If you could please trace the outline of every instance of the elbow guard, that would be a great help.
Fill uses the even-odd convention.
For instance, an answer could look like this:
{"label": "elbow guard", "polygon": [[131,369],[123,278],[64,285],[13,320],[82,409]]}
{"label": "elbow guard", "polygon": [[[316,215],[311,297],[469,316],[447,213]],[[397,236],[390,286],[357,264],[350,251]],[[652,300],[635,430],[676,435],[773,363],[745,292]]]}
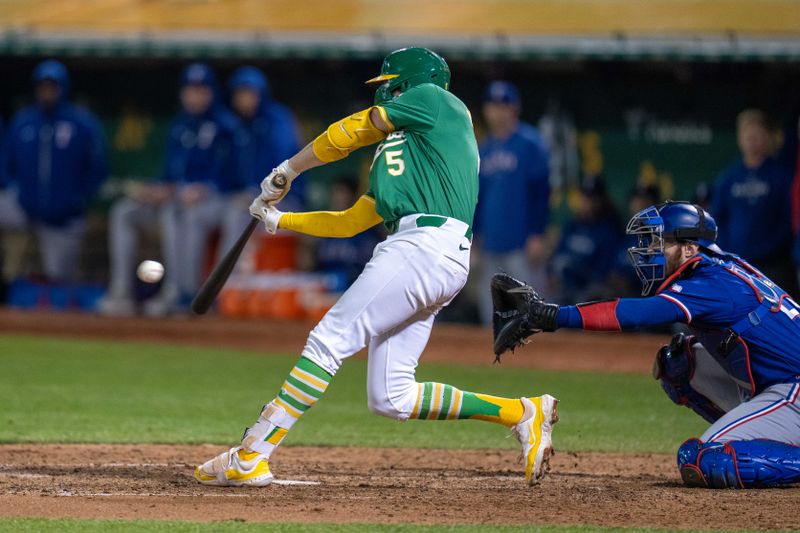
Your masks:
{"label": "elbow guard", "polygon": [[[325,132],[318,136],[313,142],[313,151],[316,157],[326,163],[342,159],[358,148],[370,145],[385,138],[387,134],[375,126],[370,118],[372,107],[347,117],[330,125]],[[381,107],[375,107],[385,118],[385,112]]]}

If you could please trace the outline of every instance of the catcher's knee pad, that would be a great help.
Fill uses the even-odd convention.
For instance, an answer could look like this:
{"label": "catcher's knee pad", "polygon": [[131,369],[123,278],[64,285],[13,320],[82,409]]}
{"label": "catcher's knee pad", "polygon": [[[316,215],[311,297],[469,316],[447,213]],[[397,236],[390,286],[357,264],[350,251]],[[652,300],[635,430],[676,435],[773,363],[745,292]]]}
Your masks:
{"label": "catcher's knee pad", "polygon": [[683,405],[691,409],[707,421],[713,423],[726,412],[705,396],[696,391],[690,383],[695,367],[694,354],[691,348],[695,341],[693,336],[687,337],[682,333],[674,335],[669,345],[662,346],[657,353],[653,367],[653,377],[660,381],[662,388],[672,401],[678,405]]}
{"label": "catcher's knee pad", "polygon": [[689,439],[678,449],[678,464],[683,481],[687,486],[717,488],[758,488],[800,482],[800,448],[781,442],[765,440],[732,441],[725,444],[715,443],[702,443],[696,439]]}

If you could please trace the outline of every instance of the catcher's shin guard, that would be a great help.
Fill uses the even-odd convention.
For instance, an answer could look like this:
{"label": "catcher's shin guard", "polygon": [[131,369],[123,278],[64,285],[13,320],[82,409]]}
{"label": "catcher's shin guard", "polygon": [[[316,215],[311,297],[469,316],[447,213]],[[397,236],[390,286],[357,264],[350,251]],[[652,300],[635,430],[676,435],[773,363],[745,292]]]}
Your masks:
{"label": "catcher's shin guard", "polygon": [[694,336],[686,337],[682,332],[674,335],[669,345],[662,346],[656,356],[652,370],[654,378],[660,381],[662,388],[671,400],[678,405],[683,405],[691,409],[707,421],[713,423],[726,412],[705,396],[696,391],[690,383],[695,367],[694,355],[691,347],[694,343]]}
{"label": "catcher's shin guard", "polygon": [[678,449],[678,464],[683,481],[688,486],[714,488],[759,488],[800,482],[800,448],[781,442],[765,440],[732,441],[725,444],[713,443],[702,444],[698,439],[689,439]]}

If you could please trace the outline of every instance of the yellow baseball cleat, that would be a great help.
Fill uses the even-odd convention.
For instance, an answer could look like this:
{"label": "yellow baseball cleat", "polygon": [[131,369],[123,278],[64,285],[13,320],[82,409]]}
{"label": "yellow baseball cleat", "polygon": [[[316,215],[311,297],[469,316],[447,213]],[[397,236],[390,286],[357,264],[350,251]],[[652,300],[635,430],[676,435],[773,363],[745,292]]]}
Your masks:
{"label": "yellow baseball cleat", "polygon": [[196,468],[193,475],[201,484],[220,486],[265,486],[271,483],[274,477],[270,471],[267,457],[256,452],[246,452],[241,446],[237,446],[217,456]]}
{"label": "yellow baseball cleat", "polygon": [[522,458],[526,461],[525,478],[529,485],[536,485],[549,470],[549,460],[552,453],[552,426],[558,421],[557,410],[558,399],[546,394],[540,397],[521,398],[525,410],[521,421],[511,430],[522,446]]}

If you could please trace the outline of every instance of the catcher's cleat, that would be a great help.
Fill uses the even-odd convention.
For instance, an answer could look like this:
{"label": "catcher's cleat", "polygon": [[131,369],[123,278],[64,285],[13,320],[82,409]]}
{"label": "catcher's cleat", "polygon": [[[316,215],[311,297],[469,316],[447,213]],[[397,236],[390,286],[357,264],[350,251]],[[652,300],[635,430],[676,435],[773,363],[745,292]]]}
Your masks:
{"label": "catcher's cleat", "polygon": [[552,425],[558,421],[557,410],[558,399],[546,394],[540,397],[521,398],[525,410],[522,419],[512,430],[514,434],[522,446],[521,458],[526,461],[525,478],[529,485],[535,485],[549,470],[549,459],[553,452],[552,447]]}
{"label": "catcher's cleat", "polygon": [[264,486],[269,484],[273,481],[274,477],[270,471],[267,457],[256,452],[246,452],[241,446],[237,446],[217,456],[196,468],[193,475],[201,484],[220,486]]}

